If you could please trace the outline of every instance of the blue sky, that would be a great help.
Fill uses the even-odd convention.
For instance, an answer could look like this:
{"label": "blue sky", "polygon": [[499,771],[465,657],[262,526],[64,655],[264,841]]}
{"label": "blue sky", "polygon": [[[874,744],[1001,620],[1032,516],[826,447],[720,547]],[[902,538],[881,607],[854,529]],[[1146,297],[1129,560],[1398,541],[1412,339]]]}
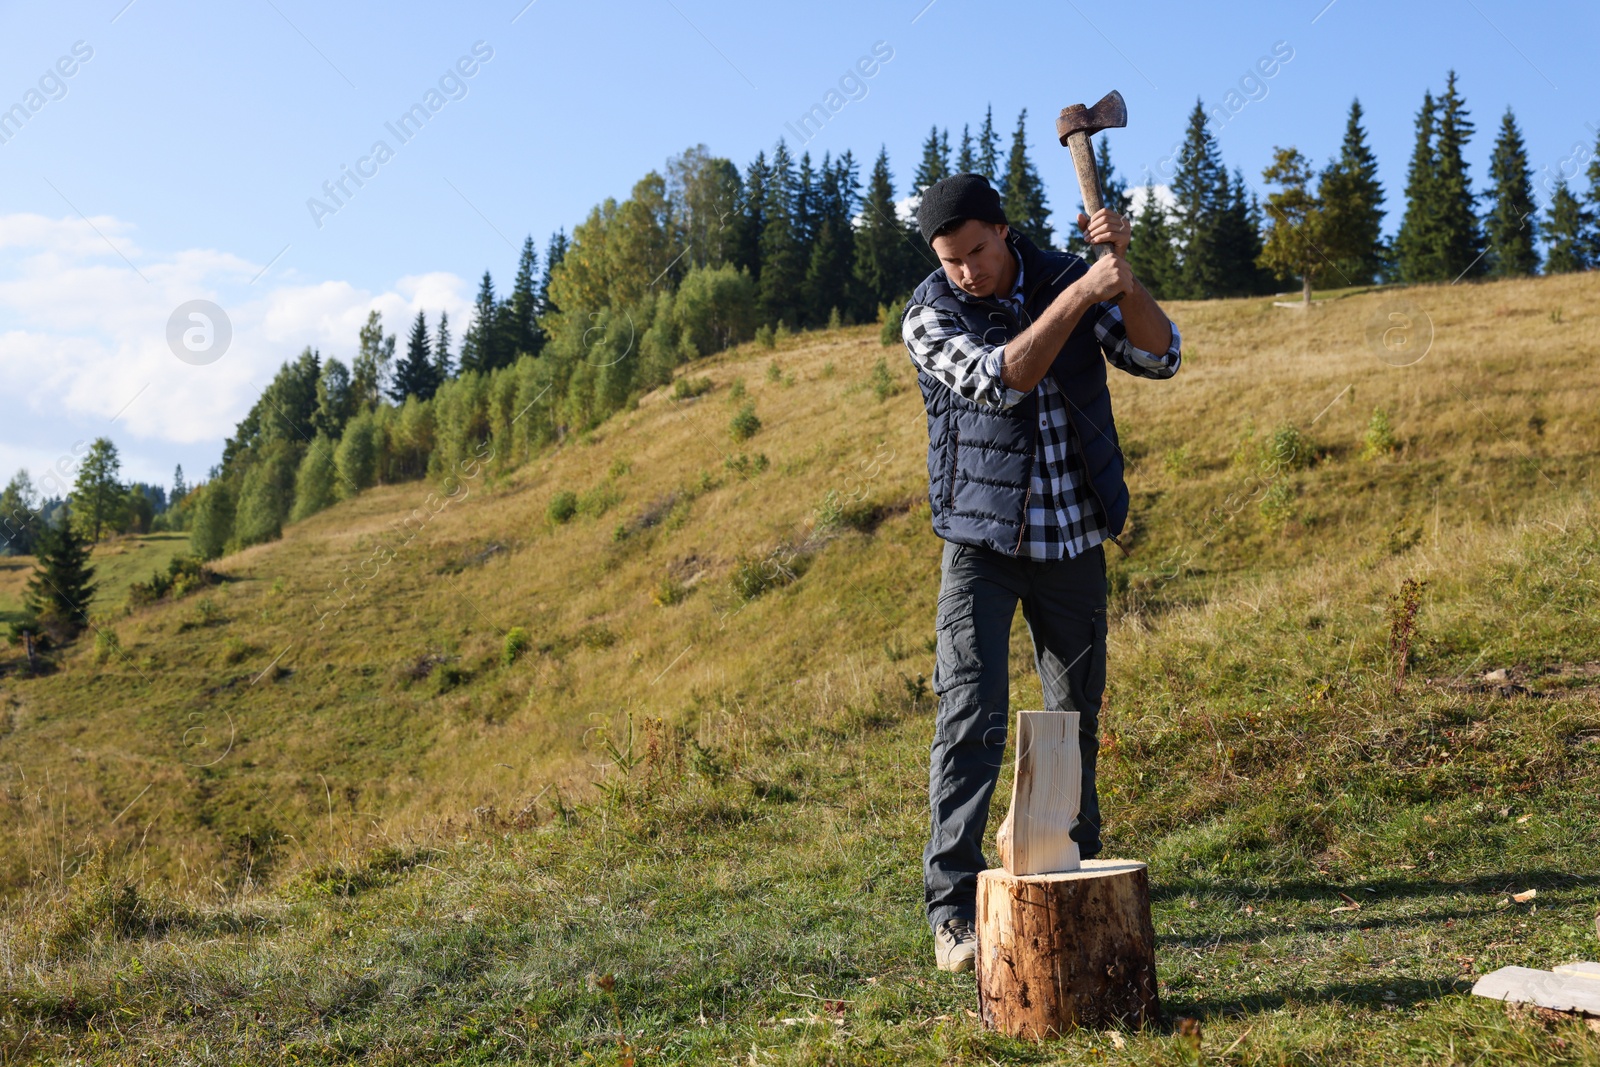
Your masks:
{"label": "blue sky", "polygon": [[[200,476],[277,365],[309,343],[347,360],[369,306],[398,334],[418,308],[450,310],[458,338],[480,273],[509,282],[522,238],[572,226],[603,196],[623,197],[640,176],[696,142],[742,165],[774,142],[875,48],[888,56],[806,146],[814,155],[851,149],[866,162],[886,143],[902,192],[930,125],[978,124],[988,103],[1008,140],[1019,109],[1028,107],[1030,143],[1061,225],[1077,200],[1068,158],[1050,130],[1057,109],[1119,88],[1129,102],[1130,126],[1113,134],[1112,157],[1123,174],[1160,180],[1196,97],[1215,107],[1234,89],[1245,104],[1216,129],[1226,161],[1256,183],[1274,145],[1294,144],[1319,163],[1335,152],[1351,98],[1361,97],[1395,222],[1419,99],[1454,67],[1479,131],[1468,156],[1480,188],[1500,113],[1514,107],[1536,171],[1582,168],[1600,133],[1600,85],[1593,54],[1600,21],[1595,5],[1484,0],[1090,4],[1084,1],[998,5],[961,0],[739,4],[694,0],[345,4],[252,0],[229,4],[110,0],[98,3],[0,4],[0,107],[37,105],[21,123],[0,130],[0,369],[0,474],[68,469],[77,443],[108,434],[122,448],[125,476],[167,482],[175,463]],[[234,338],[223,357],[200,367],[176,359],[166,342],[169,315],[188,299],[214,300],[230,318]],[[441,107],[404,143],[386,128],[433,89]],[[348,167],[370,175],[329,214],[307,208]],[[1293,53],[1267,80],[1243,80],[1273,51]],[[371,157],[381,139],[393,156]]]}

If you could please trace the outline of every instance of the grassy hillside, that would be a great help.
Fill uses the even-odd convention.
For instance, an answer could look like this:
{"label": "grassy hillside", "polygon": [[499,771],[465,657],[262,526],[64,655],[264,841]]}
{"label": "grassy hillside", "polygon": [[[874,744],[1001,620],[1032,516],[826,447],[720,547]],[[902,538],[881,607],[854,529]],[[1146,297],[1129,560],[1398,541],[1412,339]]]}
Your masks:
{"label": "grassy hillside", "polygon": [[[101,601],[117,649],[86,639],[50,677],[3,679],[5,883],[11,892],[0,1036],[9,1055],[128,1061],[474,1062],[720,1058],[820,1061],[1041,1060],[1047,1053],[975,1030],[970,979],[936,975],[919,906],[938,542],[927,527],[922,407],[903,354],[859,328],[741,349],[689,369],[710,391],[668,390],[521,469],[371,491],[217,564],[230,580],[210,591],[122,616]],[[1112,381],[1135,504],[1128,556],[1110,550],[1115,596],[1103,758],[1109,850],[1152,861],[1162,993],[1170,1014],[1200,1017],[1207,1063],[1600,1063],[1600,1037],[1464,998],[1475,973],[1600,953],[1593,926],[1600,855],[1600,640],[1595,631],[1600,515],[1591,491],[1600,426],[1600,276],[1350,294],[1301,312],[1259,300],[1177,305],[1186,365],[1172,382]],[[1183,1039],[1159,1034],[1083,1037],[1047,1051],[1069,1062],[1196,1063]],[[1424,581],[1403,690],[1389,642],[1395,597],[1409,578]],[[1431,321],[1432,345],[1418,363],[1367,341],[1420,308]],[[1013,632],[1014,705],[1038,706],[1024,626]],[[748,402],[762,426],[738,442],[729,425]],[[520,656],[504,654],[514,626],[528,633]],[[874,388],[881,356],[897,391]]]}

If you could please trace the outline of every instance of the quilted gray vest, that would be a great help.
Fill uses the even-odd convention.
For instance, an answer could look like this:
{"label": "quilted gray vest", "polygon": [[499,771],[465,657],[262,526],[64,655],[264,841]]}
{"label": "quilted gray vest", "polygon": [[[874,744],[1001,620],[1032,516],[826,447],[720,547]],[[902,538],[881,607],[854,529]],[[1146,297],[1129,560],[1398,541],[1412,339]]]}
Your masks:
{"label": "quilted gray vest", "polygon": [[[927,414],[929,493],[934,533],[946,541],[984,547],[1008,555],[1017,556],[1024,530],[1032,469],[1039,452],[1036,391],[1005,412],[970,402],[918,368],[917,375]],[[1113,538],[1125,528],[1129,499],[1107,385],[1106,362],[1093,332],[1092,316],[1085,315],[1058,353],[1049,373],[1066,400],[1093,494]],[[918,286],[907,306],[930,305],[949,312],[988,344],[1001,345],[1021,332],[1069,285],[1088,270],[1082,259],[1069,253],[1039,249],[1013,228],[1008,239],[1022,258],[1024,283],[1024,313],[1020,319],[1001,301],[959,294],[940,267]]]}

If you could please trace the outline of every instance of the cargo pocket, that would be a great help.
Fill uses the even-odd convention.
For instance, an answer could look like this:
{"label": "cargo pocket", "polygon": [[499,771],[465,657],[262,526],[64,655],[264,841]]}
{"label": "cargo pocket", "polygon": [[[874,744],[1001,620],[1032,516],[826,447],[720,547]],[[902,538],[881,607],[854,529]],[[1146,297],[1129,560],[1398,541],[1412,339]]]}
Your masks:
{"label": "cargo pocket", "polygon": [[957,589],[939,598],[936,624],[937,634],[933,687],[934,694],[941,694],[958,686],[975,683],[981,675],[982,664],[979,656],[975,620],[974,597],[969,589]]}
{"label": "cargo pocket", "polygon": [[1106,609],[1102,608],[1095,611],[1092,618],[1092,641],[1089,667],[1084,688],[1086,702],[1090,708],[1098,709],[1102,700],[1105,686],[1107,670],[1107,637],[1108,629]]}

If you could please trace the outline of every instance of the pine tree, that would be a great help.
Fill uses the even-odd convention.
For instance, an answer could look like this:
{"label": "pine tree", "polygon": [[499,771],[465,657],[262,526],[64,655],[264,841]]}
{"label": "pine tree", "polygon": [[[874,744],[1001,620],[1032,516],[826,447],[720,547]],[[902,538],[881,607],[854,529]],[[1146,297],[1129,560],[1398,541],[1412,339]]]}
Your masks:
{"label": "pine tree", "polygon": [[79,469],[70,500],[72,520],[92,544],[100,539],[102,533],[114,528],[124,490],[119,480],[120,461],[116,447],[109,438],[101,437],[94,440]]}
{"label": "pine tree", "polygon": [[1435,144],[1437,116],[1437,106],[1430,92],[1426,92],[1416,120],[1416,137],[1413,155],[1409,166],[1405,191],[1406,209],[1395,242],[1395,253],[1400,280],[1410,283],[1438,280],[1446,274],[1439,252],[1438,229],[1438,164]]}
{"label": "pine tree", "polygon": [[984,122],[979,134],[975,172],[985,177],[992,186],[999,186],[999,148],[1001,139],[992,122],[992,105],[987,107]]}
{"label": "pine tree", "polygon": [[88,611],[97,587],[92,581],[96,570],[89,566],[90,545],[80,538],[72,523],[67,522],[44,529],[38,539],[36,568],[26,585],[25,604],[28,615],[59,640],[69,640],[89,624]]}
{"label": "pine tree", "polygon": [[1557,182],[1542,230],[1547,247],[1545,270],[1548,274],[1566,273],[1586,270],[1593,266],[1593,245],[1591,236],[1594,218],[1572,192],[1563,178]]}
{"label": "pine tree", "polygon": [[1317,193],[1322,203],[1322,248],[1334,265],[1338,277],[1352,284],[1371,284],[1382,269],[1385,258],[1381,234],[1384,194],[1377,177],[1378,169],[1376,157],[1366,142],[1366,134],[1361,122],[1363,112],[1358,99],[1352,101],[1340,155],[1323,170]]}
{"label": "pine tree", "polygon": [[1490,273],[1497,277],[1527,276],[1536,272],[1539,258],[1535,245],[1537,224],[1534,216],[1537,209],[1532,196],[1532,180],[1525,146],[1511,109],[1507,107],[1490,162],[1490,173],[1492,207],[1485,221]]}
{"label": "pine tree", "polygon": [[1181,289],[1182,280],[1178,256],[1167,211],[1156,195],[1152,184],[1146,184],[1133,226],[1127,256],[1130,269],[1148,291],[1158,299],[1169,298]]}
{"label": "pine tree", "polygon": [[923,146],[923,155],[913,180],[913,192],[921,194],[934,184],[950,175],[949,156],[948,131],[942,137],[936,124],[931,130]]}
{"label": "pine tree", "polygon": [[1232,282],[1220,255],[1220,233],[1226,208],[1228,184],[1220,153],[1201,100],[1197,99],[1179,155],[1177,170],[1170,185],[1174,198],[1174,239],[1182,250],[1180,287],[1175,295],[1195,299],[1220,295]]}
{"label": "pine tree", "polygon": [[1464,150],[1475,128],[1469,121],[1463,98],[1457,90],[1455,71],[1449,71],[1445,95],[1441,98],[1436,153],[1438,166],[1436,186],[1439,252],[1444,278],[1452,281],[1465,277],[1480,277],[1487,269],[1484,259],[1485,244],[1477,215]]}
{"label": "pine tree", "polygon": [[536,323],[538,304],[535,279],[537,271],[537,256],[531,235],[527,235],[521,251],[518,268],[510,298],[510,315],[506,322],[512,354],[536,355],[539,347],[539,338]]}
{"label": "pine tree", "polygon": [[1274,161],[1263,172],[1263,180],[1281,188],[1267,197],[1266,214],[1270,221],[1259,262],[1281,279],[1298,278],[1302,281],[1302,303],[1309,306],[1314,279],[1328,267],[1325,255],[1319,246],[1323,239],[1324,217],[1322,205],[1317,195],[1310,187],[1313,175],[1309,164],[1298,149],[1277,147],[1274,151]]}
{"label": "pine tree", "polygon": [[764,226],[760,243],[761,277],[757,280],[761,318],[768,326],[784,320],[792,327],[798,324],[797,307],[807,263],[802,257],[804,251],[795,226],[796,174],[786,143],[779,139],[765,184]]}
{"label": "pine tree", "polygon": [[419,310],[409,337],[406,358],[396,367],[389,393],[391,399],[397,404],[404,404],[408,396],[414,396],[419,400],[430,400],[437,387],[429,337],[424,312]]}
{"label": "pine tree", "polygon": [[903,296],[909,271],[906,232],[896,213],[892,179],[886,147],[881,147],[867,183],[862,212],[862,223],[856,232],[854,273],[857,283],[857,318],[870,320],[876,316],[878,308]]}
{"label": "pine tree", "polygon": [[173,480],[173,486],[171,492],[170,499],[173,506],[181,502],[188,493],[190,489],[185,480],[181,463],[176,465]]}
{"label": "pine tree", "polygon": [[446,311],[441,311],[433,347],[434,380],[437,387],[455,377],[455,366],[451,352],[452,338]]}
{"label": "pine tree", "polygon": [[1020,230],[1041,248],[1050,248],[1052,234],[1043,183],[1027,154],[1026,133],[1026,108],[1019,115],[1013,135],[1006,173],[1000,188],[1001,201],[1010,225]]}
{"label": "pine tree", "polygon": [[955,164],[955,173],[963,174],[976,172],[978,164],[974,151],[969,126],[964,123],[960,146]]}

